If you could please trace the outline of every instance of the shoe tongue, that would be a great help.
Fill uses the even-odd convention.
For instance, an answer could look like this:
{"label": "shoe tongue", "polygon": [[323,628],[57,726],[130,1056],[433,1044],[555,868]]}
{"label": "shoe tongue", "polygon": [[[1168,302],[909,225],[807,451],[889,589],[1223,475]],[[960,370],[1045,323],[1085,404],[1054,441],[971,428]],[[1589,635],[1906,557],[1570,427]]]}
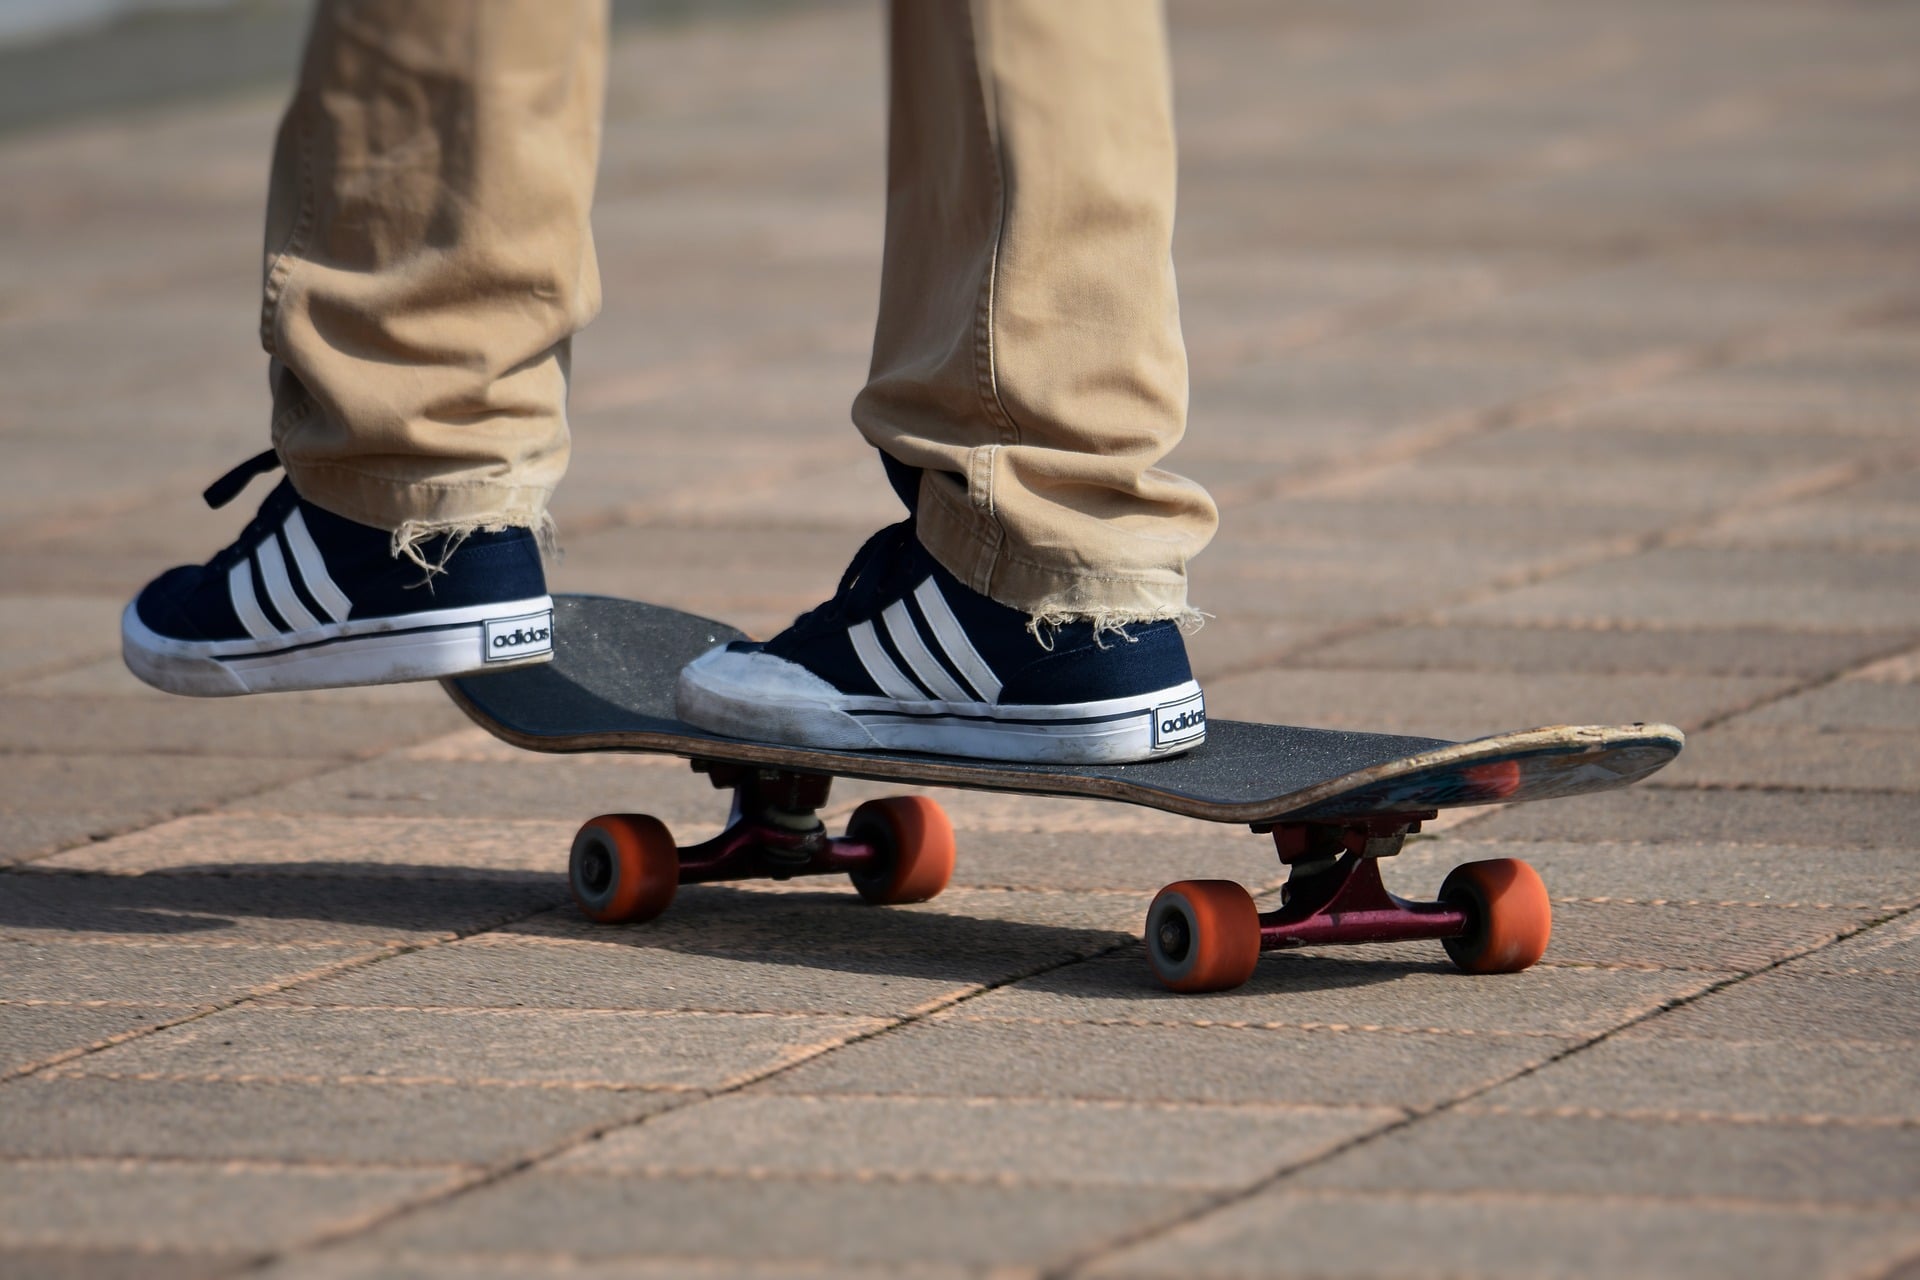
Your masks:
{"label": "shoe tongue", "polygon": [[874,600],[904,594],[915,563],[918,544],[913,532],[912,523],[908,521],[884,529],[873,538],[856,561],[856,576],[843,592],[849,605],[861,612],[868,612]]}
{"label": "shoe tongue", "polygon": [[836,624],[851,615],[863,618],[877,611],[873,607],[875,600],[888,597],[893,586],[909,576],[917,546],[910,520],[880,530],[870,537],[852,559],[832,598],[795,620],[791,629],[797,632],[810,632],[830,624]]}

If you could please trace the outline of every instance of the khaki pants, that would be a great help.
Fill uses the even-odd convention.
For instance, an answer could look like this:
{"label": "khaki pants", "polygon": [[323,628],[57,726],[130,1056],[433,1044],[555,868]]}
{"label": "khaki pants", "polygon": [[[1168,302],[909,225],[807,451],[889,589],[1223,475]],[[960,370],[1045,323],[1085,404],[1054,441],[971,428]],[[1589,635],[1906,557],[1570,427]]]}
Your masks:
{"label": "khaki pants", "polygon": [[[1199,485],[1157,467],[1185,430],[1186,372],[1170,254],[1176,171],[1163,21],[1150,0],[896,0],[891,13],[891,137],[882,293],[870,377],[852,412],[865,438],[918,476],[918,534],[930,552],[971,587],[1038,617],[1124,621],[1186,614],[1186,563],[1212,536],[1216,509]],[[268,213],[261,340],[273,361],[273,440],[299,492],[321,506],[400,537],[471,527],[546,526],[546,504],[568,461],[565,401],[570,337],[598,311],[599,285],[588,220],[598,150],[607,24],[604,0],[320,0],[298,88],[278,135]]]}

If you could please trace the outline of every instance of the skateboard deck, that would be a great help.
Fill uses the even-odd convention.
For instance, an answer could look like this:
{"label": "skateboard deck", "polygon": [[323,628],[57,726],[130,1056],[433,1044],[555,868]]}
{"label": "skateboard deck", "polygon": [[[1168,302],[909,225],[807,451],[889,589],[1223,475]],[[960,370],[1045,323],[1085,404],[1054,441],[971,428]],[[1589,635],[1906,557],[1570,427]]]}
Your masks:
{"label": "skateboard deck", "polygon": [[[581,828],[570,867],[575,895],[589,915],[609,922],[647,918],[665,908],[675,883],[847,871],[865,897],[882,902],[916,901],[939,892],[952,866],[952,831],[931,801],[918,797],[863,805],[847,838],[827,837],[814,816],[835,777],[1112,800],[1273,833],[1281,859],[1294,869],[1283,922],[1261,917],[1253,951],[1316,942],[1442,937],[1458,963],[1471,943],[1498,952],[1512,940],[1477,937],[1499,913],[1496,885],[1457,886],[1456,904],[1407,904],[1378,888],[1376,862],[1442,808],[1578,796],[1630,785],[1666,765],[1684,745],[1681,731],[1664,724],[1545,727],[1461,741],[1210,719],[1204,745],[1183,755],[1134,764],[1078,765],[975,761],[894,751],[824,751],[723,737],[680,722],[672,710],[679,668],[700,653],[744,635],[722,623],[662,607],[605,596],[555,597],[555,653],[551,663],[444,682],[451,697],[477,724],[506,742],[535,751],[660,753],[682,756],[736,794],[734,820],[722,837],[679,850],[656,821],[635,815],[604,815]],[[1251,901],[1233,882],[1194,881],[1164,889],[1149,918],[1149,953],[1162,980],[1180,990],[1212,990],[1245,968]],[[1509,911],[1521,933],[1548,911],[1544,893],[1523,885]],[[1155,930],[1195,964],[1171,976],[1155,948]],[[1201,955],[1204,934],[1237,938],[1226,959]]]}

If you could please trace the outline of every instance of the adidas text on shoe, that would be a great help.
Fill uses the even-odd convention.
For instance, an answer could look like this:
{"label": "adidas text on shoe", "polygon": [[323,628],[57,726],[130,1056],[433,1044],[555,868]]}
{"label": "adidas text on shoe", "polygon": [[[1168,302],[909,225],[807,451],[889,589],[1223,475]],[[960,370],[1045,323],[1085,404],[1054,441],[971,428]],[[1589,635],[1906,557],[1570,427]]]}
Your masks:
{"label": "adidas text on shoe", "polygon": [[675,695],[682,719],[711,731],[768,742],[842,750],[887,749],[1020,762],[1117,763],[1174,754],[1198,747],[1205,738],[1205,699],[1190,670],[1180,629],[1171,621],[1141,623],[1101,635],[1087,622],[1047,628],[1044,641],[1029,630],[1027,617],[963,586],[918,545],[910,522],[881,531],[854,560],[834,598],[764,645],[738,642],[711,650],[683,669]]}
{"label": "adidas text on shoe", "polygon": [[[436,679],[548,661],[553,652],[553,613],[534,535],[523,528],[463,537],[430,579],[413,560],[394,557],[389,533],[340,518],[305,501],[283,480],[236,541],[205,565],[174,568],[147,586],[122,614],[123,657],[131,672],[150,685],[178,694],[213,696]],[[208,503],[222,506],[252,477],[276,464],[271,452],[252,460],[208,490]],[[423,550],[430,560],[445,552],[437,539]]]}

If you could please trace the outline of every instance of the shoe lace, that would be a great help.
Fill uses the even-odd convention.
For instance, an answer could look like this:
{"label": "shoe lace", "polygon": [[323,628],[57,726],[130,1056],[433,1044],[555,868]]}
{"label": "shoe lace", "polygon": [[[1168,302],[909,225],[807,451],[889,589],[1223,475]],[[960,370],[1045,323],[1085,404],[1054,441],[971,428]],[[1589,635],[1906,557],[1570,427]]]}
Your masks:
{"label": "shoe lace", "polygon": [[909,563],[908,553],[914,542],[914,523],[911,518],[875,532],[859,549],[845,571],[832,598],[797,618],[790,629],[797,635],[809,635],[843,626],[848,620],[861,621],[873,616],[876,602],[892,594],[904,594],[903,574]]}
{"label": "shoe lace", "polygon": [[[223,475],[202,493],[209,508],[218,509],[227,505],[244,490],[254,478],[269,473],[280,466],[277,451],[270,449],[246,460]],[[207,566],[211,570],[226,569],[246,555],[270,534],[285,514],[285,503],[269,499],[260,509],[232,544],[214,556]]]}

